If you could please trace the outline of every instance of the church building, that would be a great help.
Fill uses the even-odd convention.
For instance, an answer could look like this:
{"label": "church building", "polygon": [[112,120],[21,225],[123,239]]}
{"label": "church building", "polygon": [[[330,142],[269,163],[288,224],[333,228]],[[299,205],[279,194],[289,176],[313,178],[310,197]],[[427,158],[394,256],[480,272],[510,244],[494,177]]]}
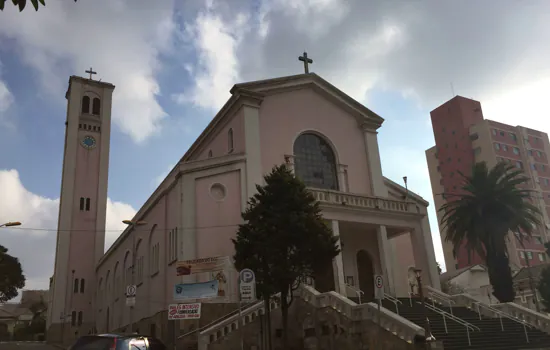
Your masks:
{"label": "church building", "polygon": [[[439,289],[439,281],[427,211],[428,203],[413,192],[383,176],[377,136],[384,119],[314,73],[307,73],[238,84],[231,89],[231,96],[209,124],[128,224],[127,228],[104,255],[105,225],[113,84],[75,76],[70,78],[67,94],[68,105],[58,232],[55,265],[48,316],[48,339],[66,343],[78,336],[96,332],[121,331],[140,331],[166,339],[174,336],[175,327],[167,335],[165,328],[168,304],[174,304],[174,285],[207,280],[211,277],[201,275],[177,276],[176,263],[183,260],[214,257],[233,257],[234,250],[231,240],[235,235],[248,199],[275,165],[286,164],[308,187],[321,205],[324,217],[339,240],[342,252],[333,260],[332,283],[327,288],[347,297],[361,296],[365,302],[374,299],[374,275],[383,275],[385,293],[399,297],[407,296],[411,288],[411,270],[421,269],[424,283]],[[224,305],[238,302],[237,273],[229,267],[224,276],[224,293],[217,298],[202,300],[205,318],[210,307],[212,320],[226,314]],[[137,285],[135,303],[127,306],[127,285]]]}

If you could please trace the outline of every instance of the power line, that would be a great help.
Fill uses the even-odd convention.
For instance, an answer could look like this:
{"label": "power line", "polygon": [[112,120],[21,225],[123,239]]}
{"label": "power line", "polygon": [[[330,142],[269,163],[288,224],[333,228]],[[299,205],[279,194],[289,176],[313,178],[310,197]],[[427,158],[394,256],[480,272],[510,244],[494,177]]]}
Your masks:
{"label": "power line", "polygon": [[[44,228],[14,227],[10,227],[5,229],[8,230],[34,231],[57,232],[80,232],[78,231],[87,232],[119,232],[121,233],[125,231],[125,229],[121,230],[98,230],[76,229],[50,229]],[[222,225],[204,226],[184,227],[182,228],[180,227],[160,229],[155,228],[154,231],[172,231],[176,229],[179,230],[187,230],[206,229],[213,228],[234,227],[238,227],[240,224],[234,224],[230,225]],[[151,232],[151,229],[132,229],[131,232]]]}

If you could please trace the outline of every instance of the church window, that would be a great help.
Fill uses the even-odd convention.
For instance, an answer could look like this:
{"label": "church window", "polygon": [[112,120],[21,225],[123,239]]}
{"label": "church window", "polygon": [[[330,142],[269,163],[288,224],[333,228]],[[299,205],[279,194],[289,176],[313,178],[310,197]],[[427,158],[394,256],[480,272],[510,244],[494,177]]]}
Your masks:
{"label": "church window", "polygon": [[100,126],[98,126],[97,129],[98,132],[102,131],[101,130]]}
{"label": "church window", "polygon": [[100,104],[101,106],[100,100],[99,98],[95,98],[93,99],[92,114],[95,115],[100,115]]}
{"label": "church window", "polygon": [[158,272],[159,272],[159,243],[155,243],[151,248],[150,259],[150,274],[152,275]]}
{"label": "church window", "polygon": [[168,248],[169,246],[168,253],[168,264],[170,264],[177,260],[177,253],[178,239],[178,235],[177,228],[175,228],[175,229],[169,232],[169,237]]}
{"label": "church window", "polygon": [[76,311],[72,311],[71,316],[71,325],[74,326],[76,325]]}
{"label": "church window", "polygon": [[85,287],[85,281],[86,280],[82,279],[80,281],[80,293],[84,293]]}
{"label": "church window", "polygon": [[90,211],[90,198],[86,198],[86,202],[85,209],[86,211]]}
{"label": "church window", "polygon": [[228,153],[232,153],[234,149],[234,139],[233,130],[231,127],[228,132]]}
{"label": "church window", "polygon": [[295,160],[295,170],[296,176],[302,180],[306,185],[311,187],[335,190],[339,188],[338,184],[336,166],[336,158],[330,145],[321,137],[315,134],[310,133],[306,133],[299,136],[296,140],[293,147]]}
{"label": "church window", "polygon": [[90,108],[90,97],[88,96],[83,96],[82,101],[82,113],[85,114],[89,114]]}
{"label": "church window", "polygon": [[85,199],[86,198],[82,197],[80,199],[80,209],[82,212],[85,208]]}
{"label": "church window", "polygon": [[209,150],[208,154],[208,158],[212,158],[213,154],[212,150]]}
{"label": "church window", "polygon": [[74,281],[74,285],[73,290],[74,293],[78,293],[79,287],[79,280],[77,277]]}
{"label": "church window", "polygon": [[79,326],[82,325],[83,321],[83,313],[84,312],[80,311],[78,313],[78,324]]}

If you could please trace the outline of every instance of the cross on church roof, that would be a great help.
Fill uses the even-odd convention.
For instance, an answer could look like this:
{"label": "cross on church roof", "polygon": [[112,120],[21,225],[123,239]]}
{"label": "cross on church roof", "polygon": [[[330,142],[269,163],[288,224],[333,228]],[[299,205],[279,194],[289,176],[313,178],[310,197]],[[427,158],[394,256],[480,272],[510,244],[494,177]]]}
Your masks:
{"label": "cross on church roof", "polygon": [[304,69],[306,74],[310,72],[309,71],[308,64],[312,64],[313,62],[313,60],[307,57],[307,52],[305,52],[304,51],[303,56],[299,56],[299,60],[304,62]]}
{"label": "cross on church roof", "polygon": [[84,72],[87,73],[90,75],[89,79],[92,80],[92,76],[93,74],[97,74],[97,72],[93,71],[92,67],[90,67],[90,69]]}

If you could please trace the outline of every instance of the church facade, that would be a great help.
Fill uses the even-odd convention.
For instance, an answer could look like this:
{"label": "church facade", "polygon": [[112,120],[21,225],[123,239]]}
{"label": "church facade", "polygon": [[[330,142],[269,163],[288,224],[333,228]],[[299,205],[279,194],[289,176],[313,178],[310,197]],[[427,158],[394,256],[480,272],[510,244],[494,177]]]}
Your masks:
{"label": "church facade", "polygon": [[[67,130],[56,258],[48,320],[48,337],[53,340],[73,337],[95,331],[136,330],[157,333],[155,316],[163,313],[174,300],[174,285],[207,280],[213,276],[197,275],[178,277],[176,271],[177,261],[200,258],[233,256],[234,251],[232,242],[248,199],[274,165],[286,164],[308,186],[321,205],[324,217],[339,240],[342,252],[334,259],[330,285],[322,287],[350,297],[362,293],[363,301],[374,298],[374,275],[383,275],[386,293],[399,297],[408,295],[411,289],[410,274],[415,267],[422,270],[424,284],[440,288],[425,200],[383,176],[376,133],[383,123],[382,118],[314,73],[298,75],[239,84],[231,89],[231,97],[134,217],[127,228],[104,255],[103,252],[107,183],[112,85],[78,77],[71,77],[68,94]],[[223,295],[201,302],[221,305],[237,301],[237,273],[231,267],[225,273]],[[127,306],[125,294],[127,285],[137,285],[135,306]]]}

